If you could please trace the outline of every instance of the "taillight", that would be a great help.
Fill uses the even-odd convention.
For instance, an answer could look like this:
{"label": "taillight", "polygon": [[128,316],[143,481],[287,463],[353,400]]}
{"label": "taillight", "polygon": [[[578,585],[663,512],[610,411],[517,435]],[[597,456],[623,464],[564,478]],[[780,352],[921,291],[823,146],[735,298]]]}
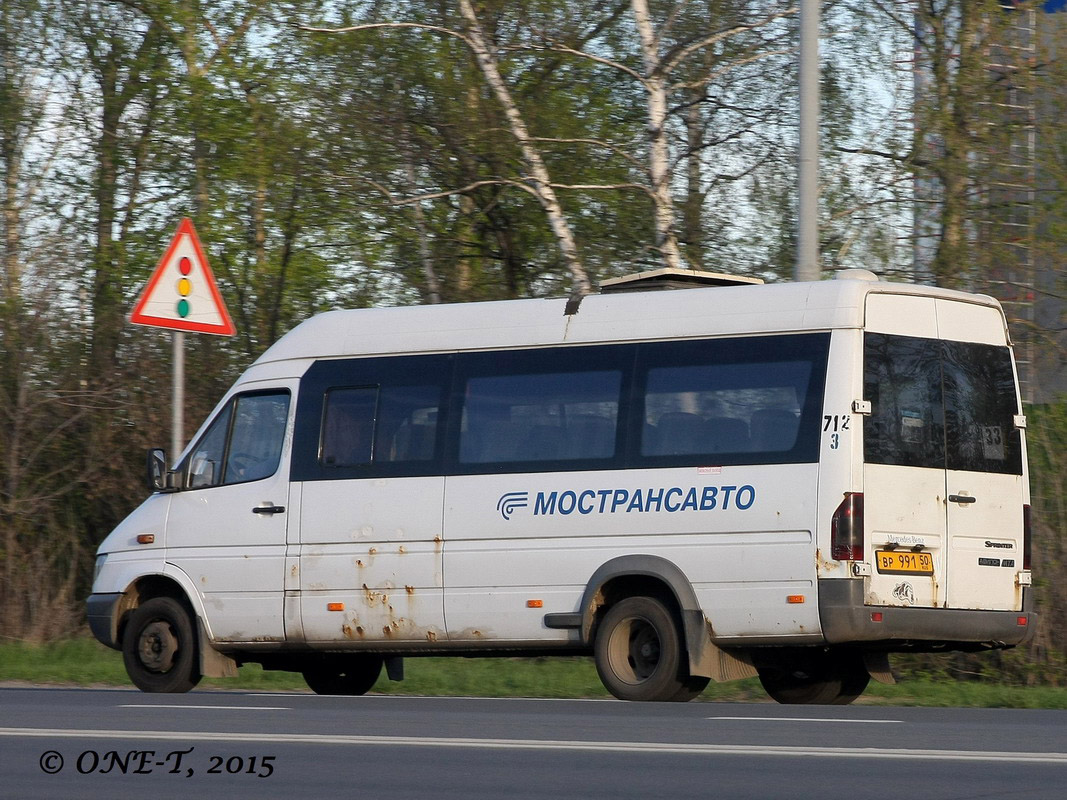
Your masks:
{"label": "taillight", "polygon": [[1031,570],[1031,551],[1032,531],[1031,508],[1030,504],[1023,504],[1023,540],[1022,547],[1023,551],[1022,560],[1022,568],[1025,570]]}
{"label": "taillight", "polygon": [[834,560],[849,561],[862,561],[864,556],[863,493],[846,492],[843,500],[835,511],[831,521],[831,556]]}

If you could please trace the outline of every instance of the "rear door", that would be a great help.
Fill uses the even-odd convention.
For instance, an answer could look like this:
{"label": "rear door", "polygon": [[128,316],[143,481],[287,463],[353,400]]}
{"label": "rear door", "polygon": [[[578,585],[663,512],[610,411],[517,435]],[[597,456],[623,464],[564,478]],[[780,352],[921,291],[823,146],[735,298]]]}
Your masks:
{"label": "rear door", "polygon": [[1020,608],[1021,596],[1015,576],[1022,567],[1023,505],[1024,489],[1022,471],[1021,434],[1014,424],[1018,408],[1012,362],[1008,348],[976,343],[943,342],[943,364],[946,417],[947,515],[951,563],[946,595],[947,605],[952,608],[1007,610]]}
{"label": "rear door", "polygon": [[[865,397],[873,407],[864,424],[864,496],[868,554],[873,566],[867,604],[1006,610],[1022,607],[1015,574],[1022,568],[1023,508],[1026,498],[1021,433],[1016,426],[1019,405],[1011,354],[1004,342],[1002,318],[994,308],[931,299],[873,296],[878,307],[867,322],[923,334],[865,333]],[[893,299],[910,307],[891,313]]]}
{"label": "rear door", "polygon": [[864,398],[871,403],[872,414],[864,419],[864,521],[866,544],[873,571],[866,600],[866,604],[935,607],[945,603],[947,522],[945,492],[944,412],[941,387],[940,342],[936,339],[867,332],[864,341]]}

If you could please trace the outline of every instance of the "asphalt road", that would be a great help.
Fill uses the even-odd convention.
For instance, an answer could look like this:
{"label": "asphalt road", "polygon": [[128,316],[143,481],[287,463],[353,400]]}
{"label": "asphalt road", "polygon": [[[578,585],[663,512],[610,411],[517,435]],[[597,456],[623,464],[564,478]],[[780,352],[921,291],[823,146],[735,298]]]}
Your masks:
{"label": "asphalt road", "polygon": [[266,694],[203,691],[182,695],[148,695],[126,690],[0,688],[0,798],[151,798],[288,798],[367,798],[373,800],[416,798],[643,798],[847,798],[851,799],[1067,798],[1067,711],[751,705],[710,703],[630,704],[621,702],[384,697],[320,697],[304,693]]}

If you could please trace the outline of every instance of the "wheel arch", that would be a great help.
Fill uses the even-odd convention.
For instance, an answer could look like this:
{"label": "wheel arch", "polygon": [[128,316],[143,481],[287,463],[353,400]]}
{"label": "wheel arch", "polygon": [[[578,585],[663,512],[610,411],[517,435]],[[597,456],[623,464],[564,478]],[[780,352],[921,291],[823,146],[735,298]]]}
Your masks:
{"label": "wheel arch", "polygon": [[190,620],[195,625],[200,616],[190,600],[186,590],[173,576],[162,573],[152,573],[139,576],[130,583],[122,593],[114,607],[113,622],[113,638],[120,649],[131,613],[142,604],[156,597],[170,597],[181,603],[190,614]]}
{"label": "wheel arch", "polygon": [[659,556],[640,554],[632,554],[611,559],[600,566],[589,579],[581,601],[580,609],[582,617],[581,636],[583,643],[592,643],[599,614],[623,597],[646,594],[657,596],[671,604],[680,615],[685,611],[701,611],[694,591],[688,579],[679,567],[672,562]]}
{"label": "wheel arch", "polygon": [[168,564],[164,572],[141,575],[128,585],[116,604],[113,622],[114,628],[114,640],[120,650],[126,626],[132,612],[143,603],[156,597],[169,597],[180,603],[189,615],[195,636],[201,674],[210,677],[234,677],[237,673],[237,662],[214,648],[207,619],[204,615],[202,600],[185,573]]}
{"label": "wheel arch", "polygon": [[680,633],[688,658],[690,674],[722,681],[757,675],[746,652],[720,649],[713,641],[711,624],[700,604],[690,581],[681,568],[666,558],[649,554],[630,554],[611,559],[600,566],[593,574],[588,582],[579,607],[581,616],[580,635],[583,644],[591,646],[594,640],[599,619],[611,605],[626,597],[642,595],[656,597],[666,602],[680,623]]}
{"label": "wheel arch", "polygon": [[604,563],[593,573],[584,592],[580,607],[582,616],[581,634],[582,642],[592,646],[600,617],[615,603],[626,597],[643,595],[656,597],[664,601],[675,615],[680,625],[680,633],[688,657],[690,673],[694,675],[709,675],[702,670],[703,653],[709,645],[713,647],[708,624],[689,579],[677,565],[663,557],[647,554],[631,554],[614,558]]}

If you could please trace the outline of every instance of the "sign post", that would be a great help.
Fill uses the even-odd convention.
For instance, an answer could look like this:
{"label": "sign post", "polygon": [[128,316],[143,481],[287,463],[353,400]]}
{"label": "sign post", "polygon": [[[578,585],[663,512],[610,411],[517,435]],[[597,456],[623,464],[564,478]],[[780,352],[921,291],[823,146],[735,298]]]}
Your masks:
{"label": "sign post", "polygon": [[152,275],[142,291],[129,317],[130,323],[168,329],[173,332],[173,372],[171,457],[176,459],[184,445],[183,409],[184,405],[184,345],[185,331],[231,336],[237,332],[223,301],[202,246],[190,219],[184,218]]}
{"label": "sign post", "polygon": [[173,357],[172,414],[172,424],[171,447],[172,458],[176,458],[181,453],[184,442],[184,383],[185,359],[184,348],[185,332],[176,330],[172,331]]}

